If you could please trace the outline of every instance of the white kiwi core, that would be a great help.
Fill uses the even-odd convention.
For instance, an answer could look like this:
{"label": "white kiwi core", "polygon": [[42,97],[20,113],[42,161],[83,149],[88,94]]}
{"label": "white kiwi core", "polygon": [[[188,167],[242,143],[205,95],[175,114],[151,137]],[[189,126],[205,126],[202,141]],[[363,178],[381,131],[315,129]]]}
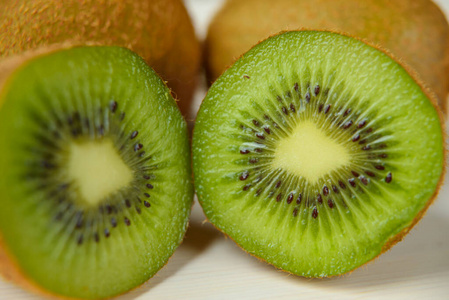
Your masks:
{"label": "white kiwi core", "polygon": [[133,179],[133,173],[123,160],[117,151],[112,141],[108,139],[97,141],[88,140],[90,141],[75,142],[71,143],[69,150],[68,163],[68,176],[76,186],[79,191],[81,197],[87,205],[93,206],[98,204],[106,197],[116,192],[130,184]]}
{"label": "white kiwi core", "polygon": [[321,177],[350,163],[350,152],[343,145],[335,141],[319,128],[311,121],[303,121],[297,125],[290,136],[280,140],[276,148],[272,165],[275,168],[280,168],[305,179],[312,184],[317,182]]}

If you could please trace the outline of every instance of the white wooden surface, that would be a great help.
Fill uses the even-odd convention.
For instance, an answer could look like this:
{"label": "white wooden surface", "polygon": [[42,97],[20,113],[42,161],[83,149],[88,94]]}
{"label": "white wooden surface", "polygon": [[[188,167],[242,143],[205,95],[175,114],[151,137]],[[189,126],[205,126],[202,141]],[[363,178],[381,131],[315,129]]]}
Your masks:
{"label": "white wooden surface", "polygon": [[[190,226],[186,238],[165,267],[146,283],[137,289],[118,298],[119,300],[145,299],[321,299],[449,299],[449,180],[447,180],[435,204],[431,206],[425,217],[402,242],[373,262],[345,276],[329,279],[306,279],[286,274],[268,265],[245,253],[231,240],[226,238],[208,223],[203,224],[204,216],[199,205],[195,203],[192,214]],[[208,22],[222,1],[218,0],[185,0],[200,37],[204,36]],[[0,299],[42,299],[9,283],[0,280]],[[449,17],[449,0],[436,0]],[[204,87],[197,92],[197,107],[206,92]]]}

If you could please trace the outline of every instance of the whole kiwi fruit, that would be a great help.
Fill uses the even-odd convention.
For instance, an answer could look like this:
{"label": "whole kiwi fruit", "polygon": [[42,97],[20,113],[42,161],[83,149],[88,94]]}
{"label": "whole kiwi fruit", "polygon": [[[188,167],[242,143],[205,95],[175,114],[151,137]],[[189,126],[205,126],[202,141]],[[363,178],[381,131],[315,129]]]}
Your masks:
{"label": "whole kiwi fruit", "polygon": [[199,110],[193,134],[193,162],[196,193],[208,220],[248,252],[283,270],[306,277],[328,277],[346,273],[372,260],[402,239],[420,219],[435,198],[443,181],[445,164],[445,146],[442,116],[433,94],[421,86],[406,69],[384,52],[355,38],[326,31],[289,31],[264,40],[245,53],[213,83]]}
{"label": "whole kiwi fruit", "polygon": [[193,186],[191,181],[190,150],[187,126],[166,84],[138,55],[126,48],[111,46],[87,46],[53,45],[7,57],[0,65],[0,273],[6,278],[33,291],[50,296],[70,298],[96,299],[109,298],[125,292],[145,282],[164,266],[184,236],[193,198]]}
{"label": "whole kiwi fruit", "polygon": [[449,25],[443,13],[431,0],[320,0],[281,0],[277,1],[263,0],[228,0],[210,24],[207,39],[205,43],[206,61],[210,81],[215,80],[233,61],[259,41],[283,30],[307,29],[328,30],[345,33],[367,40],[388,50],[397,58],[415,70],[423,82],[437,94],[440,107],[446,112],[446,100],[449,89]]}
{"label": "whole kiwi fruit", "polygon": [[132,50],[144,58],[147,63],[165,80],[174,93],[175,98],[180,99],[178,104],[184,115],[188,115],[190,102],[195,88],[200,62],[200,48],[189,17],[181,0],[64,0],[0,0],[0,58],[23,52],[27,50],[58,43],[112,45],[126,47]]}

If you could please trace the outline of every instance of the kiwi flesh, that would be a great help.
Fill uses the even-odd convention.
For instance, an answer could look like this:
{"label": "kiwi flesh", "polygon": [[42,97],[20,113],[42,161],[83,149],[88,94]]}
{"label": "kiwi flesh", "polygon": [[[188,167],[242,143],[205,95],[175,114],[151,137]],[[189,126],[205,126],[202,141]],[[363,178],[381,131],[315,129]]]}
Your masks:
{"label": "kiwi flesh", "polygon": [[417,72],[422,80],[428,86],[437,94],[440,107],[446,112],[447,104],[447,95],[449,91],[449,25],[443,13],[431,0],[360,0],[316,0],[312,1],[302,0],[280,0],[275,2],[268,0],[228,0],[223,8],[215,17],[211,23],[205,44],[206,58],[209,75],[211,81],[215,80],[233,61],[261,40],[266,38],[283,30],[309,29],[318,30],[328,30],[341,32],[370,41],[387,49]]}
{"label": "kiwi flesh", "polygon": [[143,57],[146,61],[167,83],[172,90],[176,98],[180,100],[178,104],[185,115],[189,114],[189,106],[195,87],[200,64],[200,48],[190,18],[181,0],[153,0],[149,1],[141,0],[99,0],[13,0],[0,0],[0,57],[7,57],[24,51],[66,42],[79,45],[88,44],[106,45],[127,47]]}
{"label": "kiwi flesh", "polygon": [[422,216],[436,195],[444,173],[444,138],[440,113],[432,98],[408,73],[404,68],[385,53],[357,39],[340,34],[322,31],[290,31],[271,37],[252,48],[219,77],[211,87],[200,108],[193,133],[193,163],[196,193],[208,220],[248,252],[283,270],[306,277],[327,277],[346,273],[372,260],[401,239]]}
{"label": "kiwi flesh", "polygon": [[0,168],[2,172],[0,179],[0,257],[3,275],[32,290],[51,295],[73,298],[95,299],[112,297],[138,286],[154,275],[167,261],[184,237],[193,196],[191,179],[189,142],[186,123],[168,89],[160,77],[136,54],[125,48],[109,46],[92,46],[42,51],[37,55],[24,55],[24,59],[17,58],[7,67],[10,71],[0,86]]}

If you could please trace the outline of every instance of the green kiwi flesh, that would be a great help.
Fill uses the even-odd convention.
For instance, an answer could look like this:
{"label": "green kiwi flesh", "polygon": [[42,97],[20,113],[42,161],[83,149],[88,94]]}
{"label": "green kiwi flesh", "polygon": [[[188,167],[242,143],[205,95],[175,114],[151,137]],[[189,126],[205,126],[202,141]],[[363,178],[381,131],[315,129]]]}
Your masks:
{"label": "green kiwi flesh", "polygon": [[293,31],[273,36],[255,46],[232,65],[211,87],[200,108],[193,133],[193,163],[196,193],[208,220],[248,252],[283,270],[306,277],[326,277],[346,273],[370,261],[389,248],[419,220],[435,196],[442,179],[444,166],[444,144],[440,113],[431,100],[404,68],[383,52],[356,39],[331,32]]}
{"label": "green kiwi flesh", "polygon": [[167,261],[181,241],[185,232],[193,195],[193,187],[191,181],[189,144],[186,124],[169,90],[161,79],[140,57],[129,50],[118,47],[76,47],[46,54],[26,61],[11,74],[0,91],[0,164],[0,232],[6,251],[25,277],[47,293],[74,298],[107,298],[123,293],[141,284],[154,275]]}

